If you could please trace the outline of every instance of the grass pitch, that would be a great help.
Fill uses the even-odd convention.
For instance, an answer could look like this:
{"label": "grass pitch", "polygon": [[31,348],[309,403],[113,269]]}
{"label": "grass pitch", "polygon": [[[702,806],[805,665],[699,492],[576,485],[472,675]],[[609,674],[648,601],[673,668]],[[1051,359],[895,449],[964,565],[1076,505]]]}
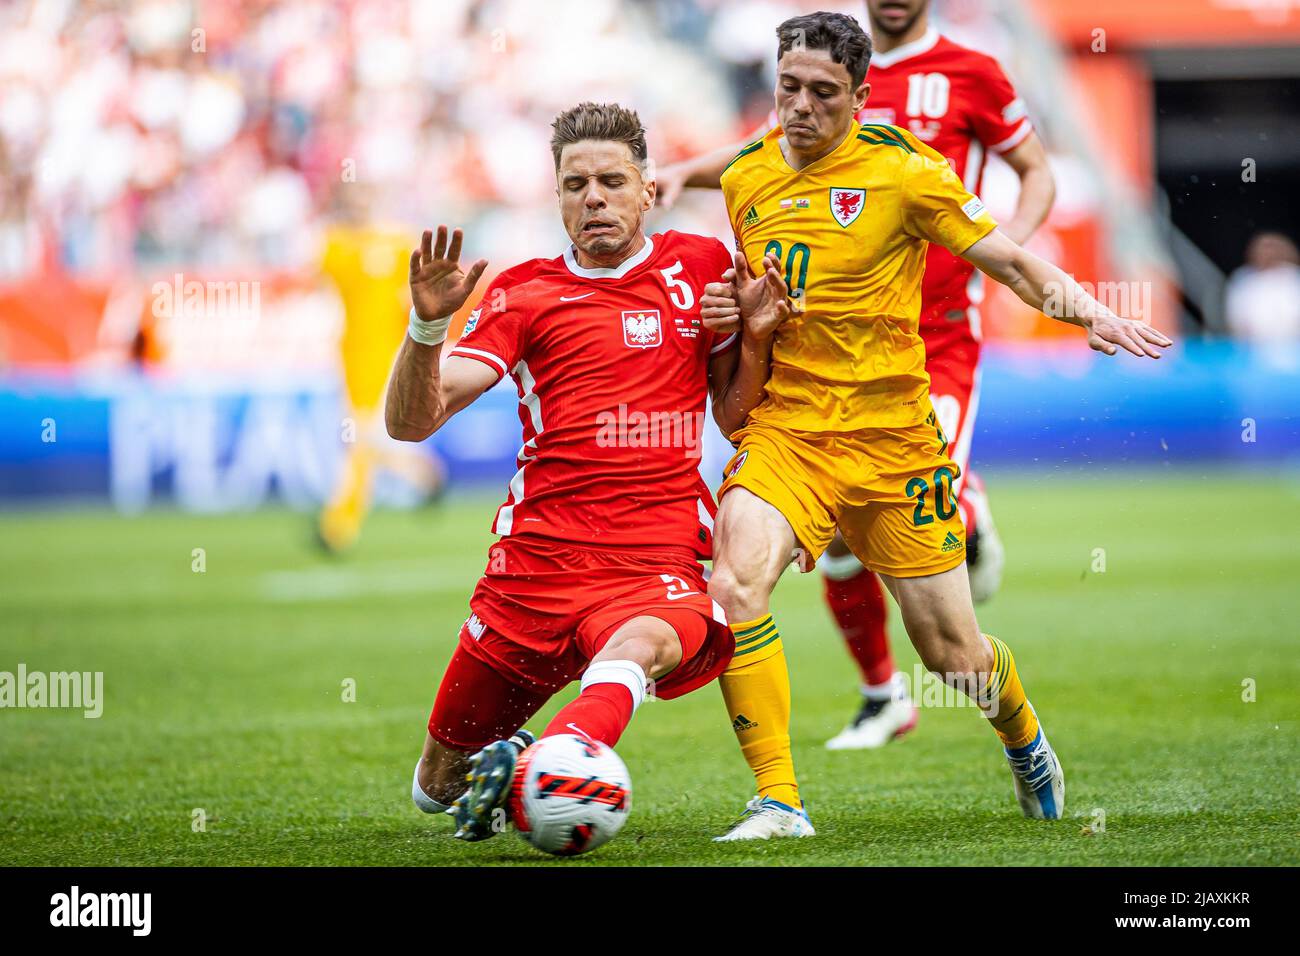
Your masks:
{"label": "grass pitch", "polygon": [[[912,735],[877,752],[829,753],[821,746],[856,709],[855,673],[821,602],[818,577],[787,574],[774,599],[793,673],[795,757],[817,838],[758,845],[712,845],[753,793],[716,688],[642,708],[619,748],[634,779],[633,815],[617,840],[587,857],[551,862],[510,833],[478,846],[454,841],[447,820],[424,817],[409,802],[409,785],[433,694],[485,556],[493,497],[460,498],[423,513],[375,515],[356,554],[338,562],[312,551],[307,517],[282,511],[208,518],[161,512],[129,519],[97,511],[0,516],[0,671],[103,671],[106,703],[100,720],[67,710],[0,710],[0,858],[11,864],[76,865],[483,865],[719,864],[928,865],[1074,864],[1183,865],[1297,863],[1300,570],[1300,486],[1267,475],[1147,474],[1100,478],[996,475],[989,484],[1009,559],[1004,591],[980,613],[983,628],[1007,640],[1067,772],[1067,819],[1055,824],[1022,820],[996,740],[973,709],[929,707]],[[895,624],[899,666],[911,673],[917,659]],[[575,685],[533,722],[539,728]]]}

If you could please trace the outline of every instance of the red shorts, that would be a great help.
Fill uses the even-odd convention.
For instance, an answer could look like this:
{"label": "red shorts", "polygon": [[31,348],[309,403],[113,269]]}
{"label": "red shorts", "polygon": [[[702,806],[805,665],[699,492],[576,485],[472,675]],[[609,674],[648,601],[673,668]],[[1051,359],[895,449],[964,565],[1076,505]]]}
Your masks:
{"label": "red shorts", "polygon": [[937,417],[950,444],[948,452],[959,467],[961,472],[953,488],[960,496],[969,467],[971,446],[979,400],[979,369],[980,343],[965,335],[953,335],[936,341],[926,340],[927,358],[926,369],[930,377],[930,398]]}
{"label": "red shorts", "polygon": [[470,599],[471,615],[460,630],[458,647],[441,685],[428,728],[435,739],[456,750],[476,749],[515,730],[553,694],[578,678],[620,625],[637,616],[657,617],[673,627],[682,645],[682,661],[673,671],[653,682],[654,697],[672,699],[708,684],[724,670],[734,651],[734,638],[718,605],[709,598],[700,565],[688,549],[645,549],[595,550],[537,537],[505,537],[490,548],[487,569]]}

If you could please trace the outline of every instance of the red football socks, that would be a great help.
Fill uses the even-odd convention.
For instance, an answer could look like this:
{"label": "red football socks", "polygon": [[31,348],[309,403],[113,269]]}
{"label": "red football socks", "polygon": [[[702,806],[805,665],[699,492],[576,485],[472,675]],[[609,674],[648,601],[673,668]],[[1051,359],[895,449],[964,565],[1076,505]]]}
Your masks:
{"label": "red football socks", "polygon": [[586,687],[577,698],[562,708],[544,730],[543,736],[562,734],[577,734],[606,744],[611,747],[615,745],[630,722],[635,709],[632,692],[621,683],[594,683]]}
{"label": "red football socks", "polygon": [[823,575],[826,599],[844,637],[845,641],[861,672],[864,685],[879,686],[891,681],[895,669],[886,634],[887,612],[883,588],[875,574],[864,567],[859,572],[839,580]]}

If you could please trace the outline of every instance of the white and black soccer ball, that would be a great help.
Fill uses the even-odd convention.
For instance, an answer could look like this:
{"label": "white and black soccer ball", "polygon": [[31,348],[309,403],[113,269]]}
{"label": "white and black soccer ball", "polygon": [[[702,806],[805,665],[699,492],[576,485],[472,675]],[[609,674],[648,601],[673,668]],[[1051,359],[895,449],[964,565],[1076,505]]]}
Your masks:
{"label": "white and black soccer ball", "polygon": [[545,737],[526,749],[519,757],[509,799],[511,819],[523,839],[538,850],[555,855],[575,855],[595,849],[614,837],[626,822],[631,803],[631,782],[629,772],[620,757],[608,745],[575,735],[568,734]]}

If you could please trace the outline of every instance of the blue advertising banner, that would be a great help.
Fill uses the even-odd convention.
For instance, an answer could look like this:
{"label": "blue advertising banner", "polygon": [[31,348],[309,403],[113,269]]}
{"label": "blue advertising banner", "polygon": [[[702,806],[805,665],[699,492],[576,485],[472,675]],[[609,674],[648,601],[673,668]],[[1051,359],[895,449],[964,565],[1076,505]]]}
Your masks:
{"label": "blue advertising banner", "polygon": [[[0,377],[0,503],[7,507],[61,499],[102,500],[128,512],[167,502],[195,512],[245,509],[276,501],[303,508],[315,506],[328,494],[348,440],[388,441],[379,422],[352,422],[335,381],[256,377],[192,380],[160,379],[130,372]],[[1082,350],[988,349],[982,373],[973,457],[980,467],[1152,466],[1161,464],[1300,465],[1300,349],[1251,350],[1228,344],[1192,343],[1158,363],[1100,357]],[[452,485],[504,485],[515,470],[520,434],[516,391],[507,380],[460,414],[424,445],[423,452],[439,459]],[[709,427],[702,463],[705,476],[716,486],[729,446]],[[388,503],[400,503],[401,494],[387,494]]]}

